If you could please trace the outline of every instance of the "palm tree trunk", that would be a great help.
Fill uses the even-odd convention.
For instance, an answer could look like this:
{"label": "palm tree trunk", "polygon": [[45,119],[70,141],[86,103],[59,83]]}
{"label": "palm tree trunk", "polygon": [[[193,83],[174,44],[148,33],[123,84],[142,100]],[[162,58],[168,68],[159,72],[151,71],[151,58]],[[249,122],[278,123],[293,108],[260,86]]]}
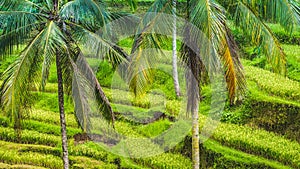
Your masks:
{"label": "palm tree trunk", "polygon": [[58,78],[58,98],[60,117],[61,130],[62,138],[62,142],[63,158],[62,156],[63,161],[64,169],[68,169],[69,168],[68,149],[66,125],[66,123],[64,111],[64,97],[63,84],[62,71],[60,59],[60,55],[58,53],[56,56],[57,78]]}
{"label": "palm tree trunk", "polygon": [[[187,47],[185,49],[188,55],[189,58],[190,56],[189,62],[190,70],[191,68],[190,79],[187,80],[190,84],[188,87],[189,92],[188,97],[188,109],[191,111],[192,115],[192,155],[193,169],[199,169],[200,165],[200,159],[199,138],[199,115],[198,115],[200,96],[200,68],[198,64],[196,64],[200,62],[198,57],[196,53],[194,53],[191,49]],[[189,22],[190,18],[190,12],[191,4],[190,0],[187,0],[187,19]],[[186,30],[185,37],[188,41],[190,46],[191,45],[192,45],[190,32],[189,30]]]}
{"label": "palm tree trunk", "polygon": [[199,120],[198,111],[199,103],[199,99],[195,98],[194,97],[195,101],[192,109],[192,155],[193,165],[193,169],[199,169],[200,163],[200,159],[199,142]]}
{"label": "palm tree trunk", "polygon": [[200,71],[198,68],[197,64],[193,64],[198,59],[195,59],[195,53],[193,53],[188,47],[189,52],[188,52],[190,59],[191,63],[190,64],[190,72],[187,77],[188,85],[188,112],[191,112],[192,116],[192,155],[193,169],[199,169],[200,161],[199,137],[199,116],[198,114],[200,97],[200,87],[199,83],[200,75]]}
{"label": "palm tree trunk", "polygon": [[177,38],[177,29],[176,25],[177,21],[176,14],[176,0],[173,0],[173,20],[174,18],[173,25],[173,31],[172,48],[173,52],[172,59],[173,73],[173,77],[175,92],[177,97],[181,96],[180,95],[180,89],[178,77],[177,62],[177,46],[176,42]]}

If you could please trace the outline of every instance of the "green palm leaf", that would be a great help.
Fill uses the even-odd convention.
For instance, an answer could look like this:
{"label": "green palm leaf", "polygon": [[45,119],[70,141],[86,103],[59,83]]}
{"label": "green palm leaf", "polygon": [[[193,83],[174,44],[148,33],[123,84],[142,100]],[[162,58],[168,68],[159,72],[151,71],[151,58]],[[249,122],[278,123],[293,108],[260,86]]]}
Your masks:
{"label": "green palm leaf", "polygon": [[263,18],[268,21],[271,21],[279,23],[287,30],[285,31],[291,32],[294,30],[295,26],[300,24],[300,12],[299,3],[294,0],[246,0],[241,1],[243,2],[254,11],[258,13]]}
{"label": "green palm leaf", "polygon": [[76,41],[81,43],[85,48],[85,49],[89,49],[92,53],[90,53],[94,55],[100,59],[105,59],[112,63],[114,67],[115,66],[119,66],[118,65],[123,62],[126,62],[129,58],[128,54],[121,48],[115,44],[110,42],[110,41],[103,38],[98,34],[88,30],[81,26],[77,24],[70,22],[69,25],[72,28],[73,32],[73,36]]}
{"label": "green palm leaf", "polygon": [[[225,10],[216,2],[212,0],[201,0],[197,1],[192,1],[193,7],[189,13],[190,22],[195,26],[187,27],[186,41],[188,43],[184,45],[181,58],[183,62],[186,62],[194,72],[198,72],[195,70],[207,71],[211,77],[213,71],[220,71],[220,64],[222,64],[226,72],[225,77],[231,103],[239,95],[238,91],[242,94],[246,87],[245,83],[245,79],[243,75],[243,69],[239,59],[238,48],[230,31],[227,25],[227,20],[225,14]],[[200,77],[194,77],[198,79],[198,83],[200,83]],[[200,76],[200,72],[193,75],[197,74]],[[190,48],[194,49],[192,52]],[[198,59],[194,57],[199,57]]]}
{"label": "green palm leaf", "polygon": [[97,30],[107,24],[110,18],[110,14],[106,11],[104,3],[102,1],[88,0],[75,0],[65,4],[62,8],[60,12],[61,17],[69,20],[73,22],[81,25],[90,30]]}
{"label": "green palm leaf", "polygon": [[[156,33],[163,30],[163,34],[172,35],[172,27],[173,22],[172,18],[173,4],[171,0],[156,0],[153,4],[148,10],[141,20],[138,26],[137,30],[135,34],[134,41],[131,52],[131,62],[128,67],[128,72],[127,77],[124,77],[128,80],[131,90],[137,95],[143,93],[146,88],[147,84],[152,80],[153,76],[152,69],[158,59],[158,55],[153,55],[152,51],[146,49],[156,49],[157,53],[159,53],[162,57],[164,54],[161,49],[162,49],[161,45],[165,42],[167,38],[165,35],[160,35]],[[169,13],[169,17],[165,16]]]}
{"label": "green palm leaf", "polygon": [[[45,58],[50,58],[54,57],[56,52],[58,48],[62,49],[65,45],[60,32],[54,22],[49,22],[46,28],[39,32],[35,37],[24,50],[21,54],[19,59],[10,67],[4,73],[4,81],[2,85],[1,102],[5,109],[7,113],[9,113],[11,118],[16,121],[21,120],[21,119],[17,117],[22,117],[21,113],[27,105],[30,93],[29,94],[29,89],[33,87],[38,87],[41,83],[41,79],[39,75],[41,71],[46,69],[49,70],[50,64],[46,64],[41,69],[41,64]],[[43,55],[39,55],[40,52]]]}
{"label": "green palm leaf", "polygon": [[[80,54],[77,58],[76,63],[72,63],[72,65],[74,69],[74,76],[73,83],[77,85],[76,86],[73,90],[73,96],[75,103],[75,108],[76,113],[81,114],[80,116],[84,116],[89,117],[85,114],[93,113],[90,111],[93,111],[89,107],[89,105],[84,98],[88,98],[92,100],[96,102],[91,106],[97,109],[95,110],[98,110],[93,112],[101,112],[101,114],[97,114],[103,116],[106,120],[111,121],[113,125],[114,123],[114,113],[111,106],[109,101],[104,92],[93,71],[83,56]],[[82,121],[82,126],[87,126],[87,121],[83,122]],[[83,80],[79,79],[81,78],[85,79]],[[79,91],[79,90],[83,90],[84,91]],[[80,81],[76,81],[76,79],[78,80]]]}
{"label": "green palm leaf", "polygon": [[240,2],[237,9],[236,21],[237,25],[243,29],[246,34],[250,37],[253,44],[258,45],[261,47],[263,52],[266,56],[268,61],[271,65],[273,69],[274,72],[285,74],[286,70],[286,66],[285,68],[286,62],[285,55],[277,39],[272,32],[268,26],[264,24],[264,22],[259,18],[258,14],[254,11],[253,11],[251,7],[244,3]]}

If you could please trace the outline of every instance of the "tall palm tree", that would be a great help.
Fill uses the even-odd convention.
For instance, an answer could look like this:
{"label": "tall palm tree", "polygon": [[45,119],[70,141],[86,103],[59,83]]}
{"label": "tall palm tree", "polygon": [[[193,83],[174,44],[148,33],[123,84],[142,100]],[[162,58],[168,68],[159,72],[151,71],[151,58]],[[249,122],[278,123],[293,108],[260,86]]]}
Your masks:
{"label": "tall palm tree", "polygon": [[176,7],[177,1],[175,0],[173,0],[173,18],[174,16],[173,27],[172,44],[172,59],[173,75],[173,79],[175,91],[176,96],[179,97],[180,95],[180,88],[178,76],[177,59],[177,27],[176,23],[177,18],[176,11]]}
{"label": "tall palm tree", "polygon": [[41,89],[45,87],[49,73],[50,65],[56,64],[57,71],[58,93],[58,99],[62,139],[63,160],[64,168],[69,168],[66,126],[64,110],[64,93],[72,93],[75,106],[75,111],[81,125],[85,132],[89,131],[89,115],[92,111],[88,102],[88,97],[92,92],[96,99],[96,107],[97,111],[102,113],[103,117],[110,121],[114,120],[112,109],[108,100],[105,95],[92,70],[89,66],[81,53],[82,48],[89,49],[95,51],[95,55],[101,58],[107,59],[113,64],[117,64],[124,60],[127,56],[123,50],[100,36],[108,30],[100,29],[104,25],[111,19],[111,15],[107,12],[102,1],[93,0],[0,0],[0,21],[3,31],[0,36],[0,52],[4,57],[8,57],[16,48],[25,45],[19,57],[6,71],[3,76],[4,80],[1,90],[1,105],[7,114],[12,120],[17,128],[21,128],[21,120],[30,103],[30,89],[34,88]]}
{"label": "tall palm tree", "polygon": [[[180,60],[188,66],[191,72],[188,77],[188,102],[187,111],[191,113],[193,118],[192,129],[192,147],[193,168],[199,168],[199,134],[198,115],[199,97],[201,93],[200,87],[202,71],[208,71],[217,68],[216,60],[219,59],[222,63],[225,74],[230,103],[234,103],[238,96],[242,94],[246,88],[242,65],[239,60],[239,56],[238,47],[231,33],[228,24],[227,14],[232,16],[235,15],[234,24],[245,32],[245,38],[249,38],[253,45],[260,46],[267,59],[272,66],[273,72],[284,74],[286,70],[285,66],[286,62],[285,55],[277,39],[274,35],[269,27],[265,24],[265,20],[280,23],[287,31],[292,32],[294,27],[300,23],[300,11],[299,4],[294,0],[270,0],[266,1],[256,0],[241,0],[237,1],[229,0],[229,5],[231,10],[226,13],[225,9],[219,4],[217,0],[187,0],[186,5],[186,18],[194,27],[186,26],[184,37],[184,43],[181,49],[181,53]],[[131,53],[142,53],[145,47],[155,47],[160,48],[162,37],[150,32],[158,27],[171,30],[173,26],[166,21],[161,25],[156,24],[158,20],[162,23],[158,18],[163,13],[172,14],[172,0],[156,0],[148,11],[154,16],[150,17],[146,14],[139,25],[138,32]],[[149,65],[154,64],[153,58],[146,57],[140,59],[141,54],[134,55],[130,66],[132,79],[131,86],[134,92],[139,93],[152,77],[151,70],[145,70]],[[203,33],[208,38],[207,45],[203,46],[203,41],[199,41],[196,37]],[[141,74],[137,72],[143,70]],[[232,10],[235,14],[230,13]],[[206,70],[204,68],[206,64]]]}

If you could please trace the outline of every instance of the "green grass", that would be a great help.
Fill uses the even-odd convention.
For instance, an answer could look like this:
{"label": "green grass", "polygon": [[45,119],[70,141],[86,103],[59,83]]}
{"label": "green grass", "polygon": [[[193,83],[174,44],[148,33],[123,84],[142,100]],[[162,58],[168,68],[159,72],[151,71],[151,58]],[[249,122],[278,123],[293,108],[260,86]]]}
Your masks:
{"label": "green grass", "polygon": [[147,137],[155,137],[161,134],[168,129],[169,129],[169,127],[173,124],[168,120],[159,120],[161,121],[156,121],[156,122],[141,126],[137,128],[137,131],[143,135]]}
{"label": "green grass", "polygon": [[256,82],[260,89],[271,94],[282,97],[288,99],[295,100],[300,100],[300,84],[297,82],[276,74],[270,72],[262,69],[251,66],[245,66],[246,78],[249,80]]}
{"label": "green grass", "polygon": [[[25,168],[27,164],[31,164],[30,168],[37,166],[45,167],[50,168],[58,168],[56,169],[62,168],[61,152],[59,148],[55,148],[41,145],[23,144],[19,144],[1,141],[0,142],[0,148],[1,148],[0,152],[1,162],[5,162],[6,165],[13,164],[22,164]],[[70,160],[71,168],[104,168],[102,169],[111,168],[119,168],[112,163],[107,163],[100,160],[96,160],[96,159],[78,155],[74,155],[71,150],[70,157],[69,155]],[[8,150],[8,153],[3,152]]]}
{"label": "green grass", "polygon": [[[249,127],[236,125],[232,124],[220,123],[214,131],[212,138],[216,140],[224,145],[237,149],[241,150],[248,153],[264,157],[268,159],[276,160],[288,165],[295,167],[300,167],[300,144],[295,141],[291,141],[273,133],[258,129],[254,129]],[[204,117],[202,115],[202,120],[204,120]],[[199,123],[203,125],[203,122]]]}
{"label": "green grass", "polygon": [[[46,111],[59,112],[58,105],[58,94],[56,93],[49,93],[37,92],[33,92],[32,95],[34,98],[35,99],[34,108],[44,110]],[[72,101],[70,97],[65,96],[65,112],[68,113],[72,113],[74,110]]]}
{"label": "green grass", "polygon": [[[264,168],[285,169],[291,169],[291,167],[286,166],[276,161],[270,160],[257,156],[249,154],[224,146],[217,142],[209,139],[204,144],[206,151],[212,151],[205,153],[205,155],[209,156],[205,158],[209,158],[212,154],[214,159],[212,163],[214,164],[213,168],[222,168],[226,165],[226,168],[237,168],[239,165],[239,168],[248,168],[246,169],[253,168]],[[207,159],[207,161],[212,161],[212,159]],[[220,156],[216,155],[220,153]]]}
{"label": "green grass", "polygon": [[298,45],[282,45],[283,49],[287,56],[287,75],[289,78],[297,81],[300,82],[300,56],[299,54],[300,50],[300,46]]}
{"label": "green grass", "polygon": [[[60,125],[59,117],[59,113],[50,111],[46,111],[41,109],[32,109],[29,113],[27,119],[29,119],[45,123],[57,125]],[[78,124],[75,118],[75,115],[73,114],[67,114],[65,115],[66,119],[66,122],[68,127],[78,128]]]}
{"label": "green grass", "polygon": [[[10,141],[5,143],[0,143],[0,162],[9,167],[27,166],[38,166],[50,168],[61,168],[60,149],[60,135],[59,118],[57,102],[57,88],[55,70],[52,66],[50,74],[49,81],[54,83],[48,83],[45,89],[45,93],[32,92],[36,100],[34,107],[24,122],[24,128],[20,140],[22,144],[16,144],[11,142],[18,142],[17,137],[8,119],[0,115],[0,140]],[[300,168],[300,148],[299,143],[289,140],[283,137],[270,132],[245,126],[236,125],[232,124],[220,123],[215,131],[212,138],[216,141],[209,141],[205,143],[205,147],[210,150],[222,155],[219,159],[215,161],[215,168],[221,168],[225,166],[235,167],[233,165],[250,166],[263,166],[273,168]],[[66,97],[66,117],[67,121],[70,153],[70,160],[73,167],[84,168],[84,165],[91,167],[96,166],[100,168],[191,168],[191,160],[177,153],[166,153],[152,157],[136,159],[128,159],[118,156],[106,151],[100,145],[90,142],[75,146],[73,142],[72,136],[81,131],[78,126],[77,122],[73,113],[73,104]],[[144,97],[134,98],[125,88],[117,89],[111,89],[111,76],[104,76],[107,71],[112,71],[106,75],[113,74],[112,68],[102,63],[97,76],[108,88],[104,88],[109,100],[113,102],[113,110],[123,114],[130,112],[137,118],[146,118],[151,117],[148,107],[158,107],[163,104],[165,107],[165,112],[170,115],[176,116],[180,107],[180,100],[173,99],[174,92],[172,89],[172,79],[164,73],[170,71],[170,58],[161,59],[164,64],[158,65],[160,72],[157,73],[156,81],[152,87],[157,88]],[[248,97],[259,102],[268,102],[278,105],[282,104],[300,107],[300,87],[298,82],[274,74],[268,71],[251,66],[245,66],[246,76],[248,79],[249,93]],[[135,138],[154,137],[160,134],[169,128],[173,123],[167,120],[160,120],[150,124],[144,125],[133,123],[125,117],[116,122],[116,130],[125,136]],[[298,47],[290,45],[284,45],[288,58],[289,68],[294,71],[299,64]],[[151,142],[142,143],[138,142],[136,143],[130,143],[130,146],[146,146],[153,147],[153,151],[156,151],[157,146]],[[91,66],[96,68],[100,65],[94,59],[88,59]],[[206,103],[201,105],[200,112],[206,111],[210,108]],[[143,150],[132,149],[131,155],[143,153]],[[298,76],[297,71],[293,79],[296,81]],[[205,117],[201,116],[201,125]],[[31,160],[32,157],[37,157],[37,160]],[[35,146],[26,144],[40,144]],[[131,42],[124,42],[125,45]],[[162,86],[167,84],[167,88]],[[237,109],[234,111],[239,111],[242,109]],[[288,76],[292,77],[290,73]],[[236,114],[230,110],[231,113]]]}
{"label": "green grass", "polygon": [[60,157],[60,156],[53,155],[51,154],[47,154],[51,151],[46,151],[43,153],[36,152],[32,151],[27,151],[25,150],[32,149],[44,149],[53,150],[53,148],[45,146],[29,145],[18,144],[7,142],[0,141],[0,161],[3,162],[10,164],[26,164],[50,168],[62,168],[62,161]]}
{"label": "green grass", "polygon": [[38,131],[24,130],[23,129],[21,134],[20,141],[14,129],[10,128],[2,127],[0,129],[0,140],[8,141],[13,142],[19,142],[27,144],[39,144],[53,146],[57,146],[60,142],[60,138],[61,137],[48,134],[39,133]]}

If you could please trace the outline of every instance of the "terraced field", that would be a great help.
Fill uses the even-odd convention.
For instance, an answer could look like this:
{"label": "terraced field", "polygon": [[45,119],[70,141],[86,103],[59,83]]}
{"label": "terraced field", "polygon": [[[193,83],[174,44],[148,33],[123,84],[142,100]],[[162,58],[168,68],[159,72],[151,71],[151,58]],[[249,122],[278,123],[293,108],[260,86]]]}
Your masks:
{"label": "terraced field", "polygon": [[[260,129],[255,129],[250,127],[233,124],[220,123],[214,132],[212,137],[203,144],[202,152],[205,163],[203,165],[216,168],[220,167],[231,168],[300,168],[300,146],[298,142],[287,139],[277,134]],[[46,88],[46,92],[40,93],[32,93],[36,98],[35,104],[31,111],[23,122],[23,130],[19,140],[8,120],[2,113],[0,119],[1,128],[0,129],[0,148],[1,146],[0,156],[1,166],[15,168],[31,168],[33,167],[58,168],[62,167],[60,144],[61,140],[60,136],[59,117],[57,110],[55,88],[56,84],[48,84]],[[69,141],[69,148],[71,164],[72,168],[185,168],[190,168],[191,164],[187,150],[188,143],[183,142],[170,151],[153,157],[133,159],[121,157],[108,152],[97,143],[89,142],[77,144],[74,140],[74,135],[81,132],[71,108],[72,104],[67,104],[67,125]],[[124,93],[121,95],[130,95],[127,91],[116,89],[105,88],[105,91],[113,103],[113,107],[120,113],[119,119],[116,123],[116,130],[126,136],[151,137],[160,133],[172,126],[172,121],[162,119],[158,121],[147,124],[138,124],[131,121],[130,119],[122,118],[122,114],[131,111],[135,115],[147,111],[144,105],[148,104],[149,100],[143,100],[139,107],[133,105],[122,97],[111,97],[112,93]],[[299,94],[299,83],[288,79],[280,79],[282,85],[294,86],[283,90],[278,90],[278,86],[274,85],[260,85],[265,83],[266,78],[262,77],[257,77],[256,71],[265,71],[251,66],[245,67],[250,84],[255,82],[255,84],[249,86],[250,91],[249,98],[254,98],[258,102],[262,101],[268,103],[287,105],[296,107],[300,107],[297,101]],[[201,116],[199,125],[203,125],[206,120],[206,116]],[[261,73],[268,77],[277,76],[267,72]],[[277,84],[277,78],[271,78],[271,84]],[[169,102],[177,102],[174,100],[169,100]]]}

